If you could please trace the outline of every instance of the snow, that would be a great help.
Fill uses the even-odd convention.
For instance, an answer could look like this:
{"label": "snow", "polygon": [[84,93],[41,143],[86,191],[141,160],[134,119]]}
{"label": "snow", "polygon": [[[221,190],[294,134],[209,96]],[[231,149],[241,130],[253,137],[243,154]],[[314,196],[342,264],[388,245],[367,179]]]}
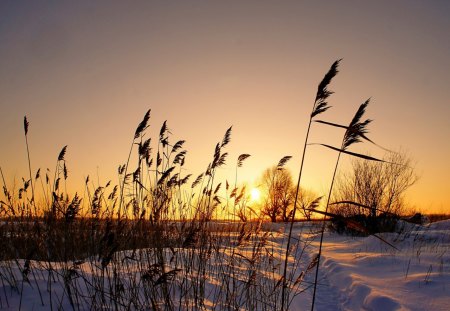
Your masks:
{"label": "snow", "polygon": [[[393,248],[374,236],[364,237],[355,237],[325,232],[316,299],[316,310],[450,310],[450,220],[420,226],[404,223],[399,226],[400,233],[385,233],[379,235],[398,249]],[[102,278],[101,263],[94,257],[80,263],[50,263],[30,261],[30,271],[25,279],[21,271],[25,264],[24,260],[0,262],[0,310],[49,310],[51,301],[53,309],[72,310],[74,304],[78,310],[90,309],[93,299],[108,299],[108,297],[93,297],[93,286],[107,288],[111,286],[106,276]],[[254,270],[259,275],[258,282],[266,282],[267,289],[276,289],[276,283],[280,280],[287,226],[283,224],[266,225],[264,251],[261,259],[255,260],[255,244],[249,243],[233,249],[225,246],[221,254],[212,256],[208,270],[213,272],[204,285],[205,294],[204,309],[224,308],[228,301],[214,300],[221,295],[223,273],[233,273],[236,280],[244,284]],[[317,252],[320,224],[298,223],[295,227],[295,236],[307,242],[305,248],[294,250],[296,258],[290,258],[289,267],[294,273],[292,279],[302,279],[296,289],[296,296],[291,296],[290,311],[310,309],[314,273],[310,272],[303,277],[301,273]],[[136,284],[145,285],[144,276],[139,273],[139,267],[149,254],[144,250],[133,257],[129,252],[116,253],[116,260],[122,262],[123,268],[113,272],[120,275],[120,285],[126,290]],[[196,271],[186,272],[187,268],[178,259],[192,255],[189,249],[166,250],[165,256],[173,259],[167,269],[180,269],[173,282],[177,282],[178,273],[184,273],[198,283]],[[233,252],[238,255],[233,258],[236,267],[232,270],[223,264],[229,263]],[[121,301],[117,309],[125,309],[127,301]],[[143,290],[134,294],[142,300]],[[77,286],[66,286],[68,279]],[[5,280],[15,280],[15,285]],[[269,266],[279,268],[269,270]],[[129,309],[136,309],[130,304]],[[180,293],[174,289],[173,294]]]}
{"label": "snow", "polygon": [[[381,234],[383,238],[396,246],[400,250],[395,250],[378,239],[372,236],[362,238],[346,237],[338,237],[331,235],[325,236],[321,282],[325,282],[330,285],[324,291],[333,291],[337,299],[332,308],[327,309],[342,310],[450,310],[450,256],[449,252],[450,238],[450,221],[443,221],[426,227],[410,226],[402,234],[390,233]],[[327,295],[319,292],[318,298],[322,299]]]}

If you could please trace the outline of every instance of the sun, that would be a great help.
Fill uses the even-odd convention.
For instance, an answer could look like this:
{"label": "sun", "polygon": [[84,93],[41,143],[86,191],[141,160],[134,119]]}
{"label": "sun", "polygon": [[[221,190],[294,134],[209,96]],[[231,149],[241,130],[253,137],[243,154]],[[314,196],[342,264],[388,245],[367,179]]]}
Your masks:
{"label": "sun", "polygon": [[261,193],[260,195],[260,190],[256,188],[252,188],[250,193],[251,197],[251,201],[253,201],[254,202],[259,200]]}

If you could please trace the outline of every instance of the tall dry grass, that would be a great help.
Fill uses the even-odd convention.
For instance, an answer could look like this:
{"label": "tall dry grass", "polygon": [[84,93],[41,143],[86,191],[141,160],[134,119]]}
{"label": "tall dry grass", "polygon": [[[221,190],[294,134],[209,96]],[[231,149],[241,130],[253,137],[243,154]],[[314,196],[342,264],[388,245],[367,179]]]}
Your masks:
{"label": "tall dry grass", "polygon": [[[0,308],[24,308],[24,294],[31,288],[38,292],[40,306],[53,310],[70,307],[75,310],[96,309],[123,309],[180,310],[225,309],[268,310],[279,309],[281,304],[281,251],[277,245],[283,234],[265,228],[263,218],[248,205],[249,196],[245,187],[238,184],[238,170],[250,155],[241,154],[235,162],[234,185],[217,180],[217,170],[226,164],[228,157],[226,149],[231,140],[232,127],[228,129],[214,148],[213,156],[205,171],[191,182],[191,174],[185,174],[184,166],[187,154],[183,140],[173,141],[167,122],[163,123],[154,146],[149,132],[150,110],[136,128],[126,163],[119,166],[117,184],[95,185],[87,175],[83,194],[70,194],[65,182],[68,178],[67,146],[63,147],[57,157],[54,171],[38,169],[35,175],[31,174],[31,155],[28,148],[30,179],[23,179],[19,191],[8,188],[2,171],[3,197],[0,203],[0,279],[3,291]],[[290,277],[296,280],[290,289],[294,294],[302,291],[302,261],[292,262]],[[214,219],[218,210],[229,210],[228,222]],[[308,242],[298,240],[295,244],[299,259]],[[42,189],[30,190],[31,185],[40,184]],[[25,137],[30,123],[25,119]]]}
{"label": "tall dry grass", "polygon": [[[328,89],[328,87],[332,80],[338,73],[338,67],[341,59],[334,62],[327,73],[319,84],[312,110],[309,120],[304,144],[301,159],[296,189],[293,209],[290,224],[287,242],[284,265],[283,274],[282,301],[281,311],[284,311],[284,306],[285,308],[287,281],[286,283],[287,266],[289,255],[293,227],[297,209],[298,197],[300,190],[301,179],[302,175],[306,150],[308,143],[311,125],[315,117],[326,111],[331,107],[327,101],[329,97],[333,92]],[[319,201],[320,197],[315,200]]]}

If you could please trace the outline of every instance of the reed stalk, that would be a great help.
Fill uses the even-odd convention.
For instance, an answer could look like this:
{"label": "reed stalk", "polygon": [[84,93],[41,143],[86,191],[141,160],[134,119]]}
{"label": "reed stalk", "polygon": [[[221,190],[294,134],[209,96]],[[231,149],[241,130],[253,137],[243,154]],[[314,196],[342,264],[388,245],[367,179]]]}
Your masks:
{"label": "reed stalk", "polygon": [[35,202],[35,198],[34,187],[33,179],[31,171],[31,164],[29,147],[28,140],[28,135],[29,123],[26,116],[24,118],[24,133],[26,146],[28,163],[29,176],[30,180],[30,184],[32,192],[32,196],[31,201],[35,211],[35,215],[37,216],[37,210]]}
{"label": "reed stalk", "polygon": [[354,156],[358,156],[358,154],[348,152],[347,149],[352,145],[359,142],[363,139],[369,140],[366,136],[367,131],[366,127],[372,120],[368,119],[364,121],[360,121],[364,114],[369,103],[369,99],[362,104],[360,106],[348,127],[346,127],[346,131],[343,137],[342,143],[339,149],[326,145],[325,146],[338,151],[338,155],[328,195],[320,236],[319,249],[317,257],[317,263],[316,267],[312,301],[311,306],[311,311],[314,310],[319,271],[321,255],[322,253],[323,240],[327,215],[335,179],[337,170],[342,153],[346,153]]}
{"label": "reed stalk", "polygon": [[286,278],[289,253],[290,252],[291,240],[296,211],[297,210],[298,194],[300,190],[300,186],[307,144],[309,139],[309,135],[313,118],[329,109],[330,107],[327,102],[327,98],[334,92],[328,90],[328,85],[338,72],[338,68],[341,58],[333,63],[329,70],[319,85],[318,88],[312,110],[309,120],[304,144],[296,188],[294,203],[287,241],[286,251],[284,258],[284,264],[282,281],[282,295],[281,310],[283,311],[288,308],[286,301],[287,299],[286,294],[287,282]]}

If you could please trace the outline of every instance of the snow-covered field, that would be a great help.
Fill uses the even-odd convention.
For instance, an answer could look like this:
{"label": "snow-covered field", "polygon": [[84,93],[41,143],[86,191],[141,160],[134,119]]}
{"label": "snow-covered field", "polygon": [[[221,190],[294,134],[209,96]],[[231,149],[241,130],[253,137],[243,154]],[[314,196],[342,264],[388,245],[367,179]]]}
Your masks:
{"label": "snow-covered field", "polygon": [[[209,267],[198,266],[190,249],[168,249],[165,253],[167,264],[163,274],[155,265],[148,265],[152,252],[133,253],[127,252],[117,253],[114,259],[118,264],[102,269],[101,262],[96,258],[77,263],[67,264],[30,261],[28,269],[24,260],[0,262],[0,310],[59,310],[90,310],[94,301],[98,307],[102,301],[110,301],[114,293],[115,303],[105,303],[104,309],[140,309],[134,302],[149,302],[145,310],[164,309],[164,302],[152,304],[150,296],[146,292],[158,287],[163,283],[169,284],[168,291],[174,295],[189,295],[193,288],[201,289],[205,299],[201,304],[202,308],[220,310],[230,306],[229,296],[236,303],[243,301],[238,309],[275,310],[279,309],[280,278],[282,267],[283,246],[286,241],[283,224],[275,224],[264,233],[263,243],[250,243],[232,247],[223,246],[220,252],[207,251],[203,254],[208,257]],[[401,233],[380,234],[383,238],[393,244],[397,249],[393,248],[374,236],[364,237],[352,237],[329,232],[325,233],[323,254],[321,261],[315,310],[450,310],[450,219],[425,226],[405,224]],[[313,268],[308,272],[305,268],[317,252],[318,240],[318,224],[297,223],[295,229],[296,237],[305,242],[303,247],[293,250],[297,257],[289,260],[291,280],[296,280],[290,299],[290,310],[309,310],[312,296]],[[222,294],[233,287],[237,290],[232,293],[245,293],[255,298],[255,303],[244,302],[246,298]],[[262,305],[256,301],[262,297],[268,297],[268,303]],[[174,309],[193,309],[192,307],[174,304]],[[200,278],[201,271],[209,271],[208,277]],[[224,284],[224,280],[235,280],[235,284]],[[233,274],[233,278],[225,278],[225,274]],[[141,271],[149,271],[146,276]]]}
{"label": "snow-covered field", "polygon": [[394,249],[373,236],[362,238],[354,238],[329,234],[325,238],[323,262],[321,268],[321,275],[318,299],[318,310],[450,310],[450,221],[442,221],[423,227],[407,225],[404,234],[381,234],[384,238],[396,246],[399,250]]}

